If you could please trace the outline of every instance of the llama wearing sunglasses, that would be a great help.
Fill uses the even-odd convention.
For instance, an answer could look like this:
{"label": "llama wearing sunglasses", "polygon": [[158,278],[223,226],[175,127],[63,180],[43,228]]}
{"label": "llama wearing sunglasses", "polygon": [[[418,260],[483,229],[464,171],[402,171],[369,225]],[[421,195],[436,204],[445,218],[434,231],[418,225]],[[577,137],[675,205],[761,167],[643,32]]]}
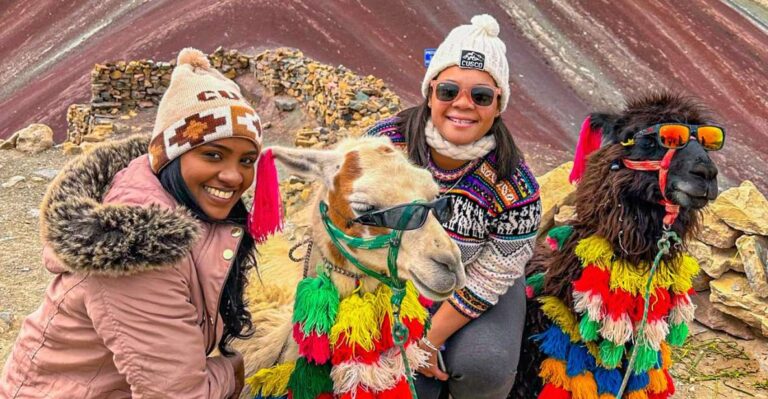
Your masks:
{"label": "llama wearing sunglasses", "polygon": [[[718,195],[717,170],[707,151],[721,148],[725,132],[713,124],[702,107],[692,99],[669,93],[658,93],[629,101],[620,113],[592,113],[583,125],[571,179],[577,183],[575,195],[578,218],[572,226],[561,226],[551,230],[527,267],[529,300],[524,343],[512,398],[667,398],[673,395],[675,388],[669,372],[671,365],[671,348],[684,344],[695,311],[690,299],[693,278],[698,272],[698,263],[685,251],[685,243],[699,223],[698,211]],[[702,126],[711,127],[705,144],[691,138],[671,139],[659,126],[681,125],[677,130],[702,133]]]}
{"label": "llama wearing sunglasses", "polygon": [[[424,364],[429,354],[415,344],[423,336],[427,315],[419,294],[432,300],[443,300],[463,286],[466,278],[458,247],[440,225],[437,217],[445,216],[445,201],[436,200],[439,191],[429,172],[413,165],[385,138],[366,137],[342,141],[333,151],[273,147],[274,158],[290,173],[319,181],[321,186],[311,206],[311,244],[308,262],[308,278],[296,285],[302,274],[301,266],[294,267],[287,257],[285,237],[277,236],[260,248],[261,255],[269,254],[268,259],[285,259],[274,266],[260,262],[260,279],[255,279],[249,287],[250,307],[255,333],[251,339],[235,344],[244,356],[249,383],[259,398],[282,397],[289,392],[295,398],[365,397],[360,395],[376,393],[383,398],[409,397],[410,385],[407,377]],[[399,312],[390,304],[398,289],[389,286],[397,276],[404,282]],[[400,348],[392,332],[392,322],[408,330],[408,336]],[[362,272],[354,262],[379,274],[385,283]],[[328,318],[328,312],[335,309],[336,317]],[[401,355],[401,347],[407,358],[407,367]]]}

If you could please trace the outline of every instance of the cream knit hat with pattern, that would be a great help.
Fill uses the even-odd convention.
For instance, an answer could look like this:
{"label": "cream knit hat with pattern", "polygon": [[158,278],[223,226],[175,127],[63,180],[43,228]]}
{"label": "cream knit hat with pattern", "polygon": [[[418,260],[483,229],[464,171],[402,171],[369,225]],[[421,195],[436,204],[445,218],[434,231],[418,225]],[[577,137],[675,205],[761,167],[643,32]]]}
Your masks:
{"label": "cream knit hat with pattern", "polygon": [[156,174],[171,161],[197,146],[219,139],[231,137],[241,137],[253,141],[260,151],[262,144],[262,127],[259,117],[250,105],[244,99],[237,84],[212,67],[206,55],[200,51],[192,48],[185,48],[178,55],[177,64],[172,73],[169,87],[160,101],[149,148],[150,165]]}
{"label": "cream knit hat with pattern", "polygon": [[429,92],[430,82],[443,70],[454,65],[467,69],[476,69],[488,72],[493,78],[501,91],[500,111],[504,111],[507,106],[510,92],[509,85],[509,68],[506,56],[506,46],[498,36],[499,32],[498,22],[490,15],[484,14],[474,16],[471,20],[471,25],[462,25],[453,29],[437,49],[431,60],[422,84],[422,94],[426,98]]}

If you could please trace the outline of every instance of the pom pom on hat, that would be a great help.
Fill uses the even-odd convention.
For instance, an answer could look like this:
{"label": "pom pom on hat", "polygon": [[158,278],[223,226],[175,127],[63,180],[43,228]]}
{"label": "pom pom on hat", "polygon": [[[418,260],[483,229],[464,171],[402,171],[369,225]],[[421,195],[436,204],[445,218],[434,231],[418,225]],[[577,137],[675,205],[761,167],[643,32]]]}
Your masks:
{"label": "pom pom on hat", "polygon": [[184,48],[179,54],[177,58],[177,65],[189,64],[193,67],[199,68],[210,69],[211,65],[209,59],[204,53],[197,49],[193,48]]}
{"label": "pom pom on hat", "polygon": [[500,30],[498,22],[491,16],[487,14],[483,14],[474,16],[471,20],[472,25],[483,31],[488,35],[492,37],[497,37]]}

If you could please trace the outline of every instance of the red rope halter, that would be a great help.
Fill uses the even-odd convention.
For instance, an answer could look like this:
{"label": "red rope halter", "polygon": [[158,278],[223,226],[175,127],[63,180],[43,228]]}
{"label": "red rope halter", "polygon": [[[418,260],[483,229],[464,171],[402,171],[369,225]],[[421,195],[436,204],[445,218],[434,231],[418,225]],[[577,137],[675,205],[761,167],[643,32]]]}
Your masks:
{"label": "red rope halter", "polygon": [[664,226],[671,226],[679,215],[679,206],[667,199],[666,194],[666,187],[669,169],[672,159],[676,151],[675,149],[669,149],[661,161],[635,161],[623,159],[623,164],[629,169],[641,171],[659,171],[659,185],[663,199],[659,203],[665,207],[666,214],[663,219]]}

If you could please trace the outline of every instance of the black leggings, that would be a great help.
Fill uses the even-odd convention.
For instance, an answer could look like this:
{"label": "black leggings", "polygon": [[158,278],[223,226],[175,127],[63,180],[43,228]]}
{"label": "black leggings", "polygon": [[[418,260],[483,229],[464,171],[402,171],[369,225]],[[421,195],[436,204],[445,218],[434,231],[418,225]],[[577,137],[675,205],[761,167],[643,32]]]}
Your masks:
{"label": "black leggings", "polygon": [[513,386],[520,353],[520,348],[525,319],[526,303],[524,279],[519,279],[499,300],[497,304],[455,333],[447,342],[443,356],[450,379],[444,382],[417,373],[416,386],[419,399],[434,399],[447,398],[448,393],[455,399],[505,399]]}

